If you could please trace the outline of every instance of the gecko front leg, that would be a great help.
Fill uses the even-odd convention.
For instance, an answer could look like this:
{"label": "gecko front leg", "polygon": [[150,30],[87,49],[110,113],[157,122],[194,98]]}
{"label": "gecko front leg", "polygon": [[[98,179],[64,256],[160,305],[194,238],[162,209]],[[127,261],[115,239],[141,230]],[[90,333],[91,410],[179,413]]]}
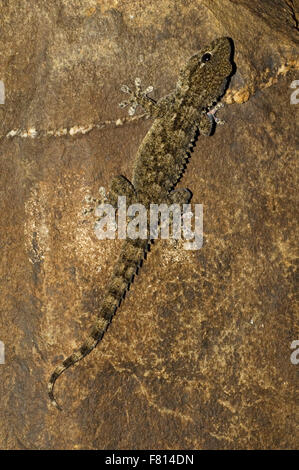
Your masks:
{"label": "gecko front leg", "polygon": [[124,101],[119,104],[120,107],[123,108],[129,105],[128,113],[131,117],[134,115],[138,105],[141,105],[144,110],[150,115],[154,114],[154,110],[157,102],[147,95],[153,91],[153,86],[149,86],[144,90],[142,92],[141,86],[141,82],[140,78],[135,78],[135,91],[133,91],[126,85],[122,85],[121,91],[129,95],[130,95],[129,99]]}
{"label": "gecko front leg", "polygon": [[223,103],[219,102],[214,106],[215,107],[203,111],[201,116],[199,125],[198,125],[201,136],[202,135],[208,136],[212,134],[214,130],[216,124],[222,125],[226,122],[220,119],[216,116],[217,111],[223,107]]}
{"label": "gecko front leg", "polygon": [[207,116],[211,118],[216,122],[214,123],[221,125],[225,124],[225,121],[217,117],[216,114],[218,110],[224,107],[224,105],[222,102],[218,102],[216,105],[207,112]]}
{"label": "gecko front leg", "polygon": [[139,104],[143,108],[147,115],[152,118],[162,117],[169,108],[174,100],[173,95],[168,95],[164,97],[157,101],[147,95],[153,91],[153,86],[149,86],[144,90],[142,92],[141,85],[141,81],[138,77],[135,80],[135,91],[132,91],[127,85],[123,85],[120,90],[130,95],[129,99],[122,102],[118,105],[122,108],[129,106],[128,113],[131,116],[133,116]]}

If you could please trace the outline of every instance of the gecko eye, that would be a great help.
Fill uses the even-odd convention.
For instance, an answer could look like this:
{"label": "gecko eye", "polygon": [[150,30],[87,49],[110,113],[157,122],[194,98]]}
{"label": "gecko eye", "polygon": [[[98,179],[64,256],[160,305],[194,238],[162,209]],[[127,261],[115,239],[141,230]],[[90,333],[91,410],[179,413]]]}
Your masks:
{"label": "gecko eye", "polygon": [[202,63],[206,63],[206,62],[210,61],[210,60],[212,56],[210,53],[206,53],[202,56],[201,61]]}

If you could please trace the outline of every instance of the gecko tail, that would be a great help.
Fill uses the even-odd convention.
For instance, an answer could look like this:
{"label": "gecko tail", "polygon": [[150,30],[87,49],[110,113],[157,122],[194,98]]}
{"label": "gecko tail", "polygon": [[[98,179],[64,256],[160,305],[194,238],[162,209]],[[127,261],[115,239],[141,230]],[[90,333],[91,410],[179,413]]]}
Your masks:
{"label": "gecko tail", "polygon": [[137,239],[125,242],[118,261],[115,266],[113,275],[102,304],[98,317],[90,335],[83,345],[70,356],[63,361],[54,371],[51,376],[48,385],[48,394],[53,406],[60,410],[62,409],[57,402],[54,395],[54,389],[55,383],[58,378],[64,371],[89,354],[97,345],[101,340],[108,327],[128,288],[133,281],[135,275],[144,257],[146,252],[149,248],[148,240]]}
{"label": "gecko tail", "polygon": [[55,383],[59,376],[67,369],[82,359],[86,356],[95,348],[105,332],[109,323],[108,321],[103,318],[99,318],[91,333],[89,337],[83,344],[80,348],[62,362],[62,364],[57,367],[52,374],[48,383],[48,395],[53,406],[55,406],[60,412],[62,409],[55,398],[54,393],[54,389]]}

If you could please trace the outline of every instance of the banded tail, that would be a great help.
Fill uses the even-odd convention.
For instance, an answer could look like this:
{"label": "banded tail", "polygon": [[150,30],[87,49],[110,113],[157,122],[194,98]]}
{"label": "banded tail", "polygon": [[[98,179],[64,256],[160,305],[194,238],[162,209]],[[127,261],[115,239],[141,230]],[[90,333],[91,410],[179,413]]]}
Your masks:
{"label": "banded tail", "polygon": [[48,385],[48,394],[52,404],[60,410],[62,409],[58,404],[54,396],[54,386],[57,379],[64,371],[89,354],[97,345],[101,340],[109,325],[117,309],[125,295],[134,277],[144,258],[149,246],[149,241],[137,239],[135,240],[125,240],[119,258],[117,262],[99,313],[98,318],[93,327],[89,337],[78,350],[62,362],[62,364],[55,369],[50,378]]}

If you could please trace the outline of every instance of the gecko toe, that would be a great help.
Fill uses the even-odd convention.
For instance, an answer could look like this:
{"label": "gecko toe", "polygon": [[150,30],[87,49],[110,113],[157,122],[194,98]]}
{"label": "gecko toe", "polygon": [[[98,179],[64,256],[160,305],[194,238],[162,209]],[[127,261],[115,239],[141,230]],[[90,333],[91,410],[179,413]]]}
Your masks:
{"label": "gecko toe", "polygon": [[127,94],[131,94],[132,93],[130,88],[126,85],[122,85],[120,89],[121,89],[121,91]]}
{"label": "gecko toe", "polygon": [[120,103],[119,102],[119,107],[124,108],[127,106],[128,106],[129,102],[128,101],[124,101]]}

